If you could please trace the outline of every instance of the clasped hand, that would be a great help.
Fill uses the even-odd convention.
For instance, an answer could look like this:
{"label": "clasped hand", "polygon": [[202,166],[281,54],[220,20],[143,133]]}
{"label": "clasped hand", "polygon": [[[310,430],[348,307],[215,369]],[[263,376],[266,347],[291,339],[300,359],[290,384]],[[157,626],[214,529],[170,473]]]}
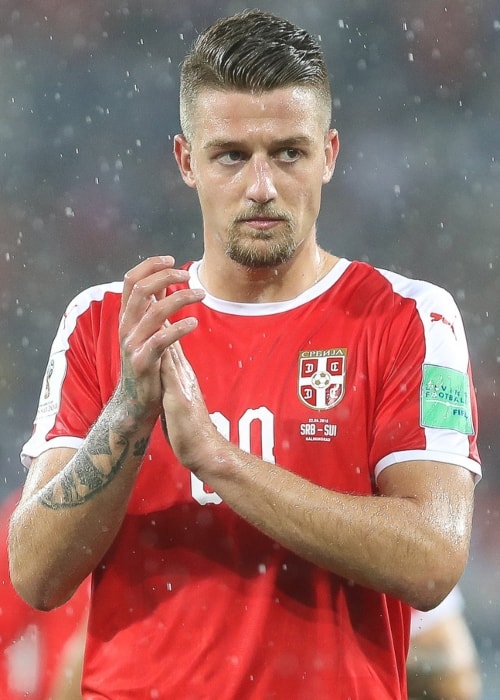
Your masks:
{"label": "clasped hand", "polygon": [[181,284],[189,279],[189,271],[174,268],[175,260],[170,256],[158,256],[144,260],[125,275],[120,316],[120,338],[122,361],[122,372],[119,390],[126,401],[135,403],[134,412],[155,418],[161,415],[166,434],[173,450],[180,462],[194,471],[204,462],[203,452],[216,437],[217,432],[209,416],[196,376],[181,347],[179,340],[198,326],[197,319],[189,316],[173,322],[169,320],[171,316],[186,306],[200,301],[204,296],[204,290],[186,288],[167,295],[167,287],[176,284]]}

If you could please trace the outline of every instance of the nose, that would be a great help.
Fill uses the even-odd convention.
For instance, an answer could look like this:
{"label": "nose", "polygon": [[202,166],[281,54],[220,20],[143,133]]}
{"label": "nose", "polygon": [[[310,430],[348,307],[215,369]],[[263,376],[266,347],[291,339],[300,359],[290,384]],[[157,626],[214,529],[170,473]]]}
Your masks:
{"label": "nose", "polygon": [[253,156],[248,163],[248,178],[246,190],[246,195],[248,199],[254,202],[263,203],[271,201],[276,198],[277,194],[272,171],[272,167],[266,158]]}

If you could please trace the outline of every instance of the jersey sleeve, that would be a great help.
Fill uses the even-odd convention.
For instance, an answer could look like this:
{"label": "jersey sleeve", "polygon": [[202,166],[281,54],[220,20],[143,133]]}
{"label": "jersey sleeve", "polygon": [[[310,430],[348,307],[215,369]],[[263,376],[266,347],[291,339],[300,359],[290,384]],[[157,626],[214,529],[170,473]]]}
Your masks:
{"label": "jersey sleeve", "polygon": [[66,309],[53,342],[43,381],[32,434],[22,449],[21,460],[24,466],[29,467],[33,459],[49,448],[58,447],[67,447],[78,449],[103,408],[102,383],[99,376],[96,351],[99,340],[100,329],[103,324],[102,301],[107,292],[120,290],[113,284],[88,289],[77,296]]}
{"label": "jersey sleeve", "polygon": [[480,479],[481,471],[476,439],[477,429],[477,410],[465,332],[460,314],[453,297],[446,291],[432,284],[410,280],[386,273],[393,286],[395,297],[393,315],[387,329],[387,347],[384,354],[385,370],[379,389],[376,414],[372,457],[377,478],[383,469],[392,464],[410,460],[427,460],[445,462],[460,465],[474,473],[476,480]]}

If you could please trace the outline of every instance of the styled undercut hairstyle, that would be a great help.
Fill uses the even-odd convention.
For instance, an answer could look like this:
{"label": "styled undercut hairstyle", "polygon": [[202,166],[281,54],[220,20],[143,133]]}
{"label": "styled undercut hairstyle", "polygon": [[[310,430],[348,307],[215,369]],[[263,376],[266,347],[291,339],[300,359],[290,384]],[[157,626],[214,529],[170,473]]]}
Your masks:
{"label": "styled undercut hairstyle", "polygon": [[316,92],[325,115],[325,131],[329,128],[331,116],[331,95],[327,67],[318,41],[306,31],[273,14],[258,10],[246,10],[231,16],[220,19],[210,26],[198,36],[181,66],[180,83],[180,115],[182,131],[189,142],[193,130],[192,117],[198,95],[205,89],[250,92],[258,94],[280,88],[299,86],[310,88]]}

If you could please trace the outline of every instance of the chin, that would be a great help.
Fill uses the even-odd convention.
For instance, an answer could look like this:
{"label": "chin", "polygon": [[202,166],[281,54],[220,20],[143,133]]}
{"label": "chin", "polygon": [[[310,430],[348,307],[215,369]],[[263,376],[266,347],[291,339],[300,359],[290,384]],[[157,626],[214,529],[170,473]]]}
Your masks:
{"label": "chin", "polygon": [[287,241],[287,245],[278,245],[274,242],[268,240],[259,245],[254,240],[249,246],[236,245],[228,246],[226,253],[230,259],[245,267],[252,269],[276,267],[288,262],[292,258],[296,248],[295,244],[291,245]]}

